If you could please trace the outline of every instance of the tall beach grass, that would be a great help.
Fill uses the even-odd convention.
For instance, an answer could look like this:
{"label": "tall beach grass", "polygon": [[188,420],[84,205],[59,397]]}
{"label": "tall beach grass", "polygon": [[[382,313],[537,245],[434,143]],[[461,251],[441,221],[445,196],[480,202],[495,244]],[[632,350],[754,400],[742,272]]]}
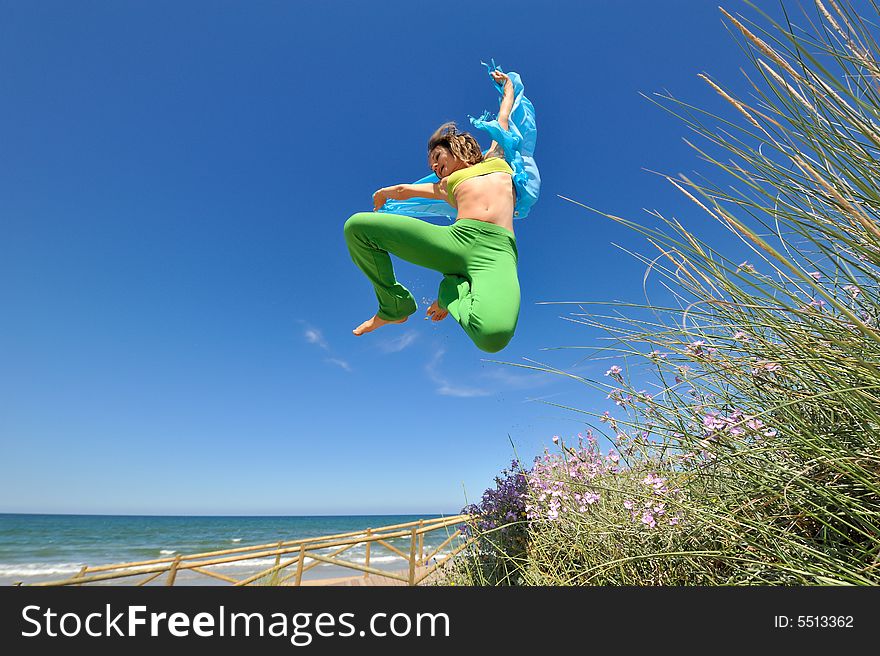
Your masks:
{"label": "tall beach grass", "polygon": [[[577,306],[570,319],[606,331],[612,343],[602,352],[615,354],[601,380],[571,377],[608,392],[609,408],[580,409],[589,428],[575,438],[560,438],[528,469],[514,462],[480,504],[471,507],[476,546],[460,561],[455,580],[472,584],[603,585],[880,584],[880,223],[880,57],[867,19],[839,0],[816,0],[813,7],[784,3],[782,23],[752,7],[753,20],[720,10],[748,62],[750,93],[739,97],[706,74],[700,77],[725,100],[730,111],[713,114],[666,95],[655,100],[699,136],[691,145],[714,174],[695,180],[682,176],[666,178],[693,203],[688,222],[717,221],[731,236],[723,243],[706,243],[682,222],[655,212],[650,225],[600,212],[644,236],[653,252],[638,256],[666,302],[604,308]],[[871,1],[872,20],[880,11]]]}

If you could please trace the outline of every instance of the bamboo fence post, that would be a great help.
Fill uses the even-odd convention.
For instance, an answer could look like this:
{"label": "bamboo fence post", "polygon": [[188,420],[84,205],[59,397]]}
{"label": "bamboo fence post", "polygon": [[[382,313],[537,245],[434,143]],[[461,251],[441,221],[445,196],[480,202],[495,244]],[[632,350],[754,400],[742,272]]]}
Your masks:
{"label": "bamboo fence post", "polygon": [[419,562],[422,562],[424,558],[424,533],[420,531],[423,528],[424,520],[419,520]]}
{"label": "bamboo fence post", "polygon": [[406,560],[408,558],[407,554],[398,549],[389,543],[383,540],[377,540],[376,542],[390,551],[399,555],[402,559]]}
{"label": "bamboo fence post", "polygon": [[278,553],[276,557],[274,566],[276,567],[275,573],[277,573],[280,564],[281,558],[281,550],[283,546],[284,542],[283,540],[278,542],[277,549],[278,549]]}
{"label": "bamboo fence post", "polygon": [[[146,578],[135,584],[134,583],[135,587],[141,587],[146,585],[154,580],[160,576],[163,572],[162,571],[152,574]],[[77,584],[80,585],[82,584]]]}
{"label": "bamboo fence post", "polygon": [[[371,541],[369,541],[372,532],[372,528],[368,528],[366,532],[366,536],[368,539],[366,545],[365,566],[370,568],[371,548]],[[364,578],[368,578],[369,574],[366,572],[364,572]]]}
{"label": "bamboo fence post", "polygon": [[[74,578],[79,578],[83,577],[86,572],[88,568],[89,567],[85,564]],[[74,585],[82,585],[82,583],[78,583]]]}
{"label": "bamboo fence post", "polygon": [[[356,544],[352,545],[344,546],[328,554],[328,558],[333,558],[357,545]],[[315,560],[309,565],[303,567],[303,574],[320,565],[322,561]],[[281,584],[295,577],[296,571],[283,577],[278,583]],[[292,564],[297,559],[293,559],[288,565]]]}
{"label": "bamboo fence post", "polygon": [[176,557],[169,570],[169,576],[166,585],[169,586],[173,586],[176,578],[177,570],[181,560],[181,556],[179,553]]}
{"label": "bamboo fence post", "polygon": [[412,586],[415,585],[416,548],[417,529],[413,527],[411,534],[411,542],[409,564],[409,574],[408,585]]}
{"label": "bamboo fence post", "polygon": [[296,576],[294,585],[301,586],[302,577],[305,552],[305,544],[301,545],[299,554],[298,558]]}

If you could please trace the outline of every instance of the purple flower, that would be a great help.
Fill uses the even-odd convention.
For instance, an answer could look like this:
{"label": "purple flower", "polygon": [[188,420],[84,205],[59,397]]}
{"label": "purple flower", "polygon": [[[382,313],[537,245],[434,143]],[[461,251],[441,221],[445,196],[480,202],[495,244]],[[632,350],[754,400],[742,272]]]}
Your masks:
{"label": "purple flower", "polygon": [[616,365],[612,365],[609,370],[605,371],[605,376],[610,376],[615,377],[620,375],[622,371],[621,367]]}
{"label": "purple flower", "polygon": [[853,299],[857,298],[861,292],[858,286],[854,285],[846,285],[842,288],[851,293]]}
{"label": "purple flower", "polygon": [[725,425],[724,419],[721,417],[719,412],[713,410],[705,414],[703,418],[703,426],[706,433],[710,434],[722,429]]}

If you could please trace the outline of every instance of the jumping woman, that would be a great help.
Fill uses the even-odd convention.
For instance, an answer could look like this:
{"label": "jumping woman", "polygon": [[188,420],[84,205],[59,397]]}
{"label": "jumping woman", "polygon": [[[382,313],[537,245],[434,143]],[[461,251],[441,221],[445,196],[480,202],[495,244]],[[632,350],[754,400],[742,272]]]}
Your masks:
{"label": "jumping woman", "polygon": [[[434,321],[440,321],[450,313],[480,350],[493,353],[501,350],[511,341],[517,324],[520,304],[520,289],[517,274],[517,250],[513,224],[517,195],[513,180],[514,172],[505,159],[504,149],[495,140],[484,155],[475,137],[457,130],[453,122],[440,127],[427,142],[428,164],[439,181],[411,184],[399,184],[380,189],[373,194],[374,211],[354,214],[345,222],[344,235],[352,259],[373,284],[378,302],[377,313],[352,331],[356,335],[362,335],[390,323],[403,323],[418,309],[414,297],[395,277],[390,254],[443,274],[437,298],[425,313]],[[412,198],[445,199],[456,211],[454,224],[446,226],[436,225],[417,218],[377,211],[389,200],[399,201]],[[507,132],[514,101],[514,86],[509,76],[497,69],[489,73],[504,91],[496,123]]]}

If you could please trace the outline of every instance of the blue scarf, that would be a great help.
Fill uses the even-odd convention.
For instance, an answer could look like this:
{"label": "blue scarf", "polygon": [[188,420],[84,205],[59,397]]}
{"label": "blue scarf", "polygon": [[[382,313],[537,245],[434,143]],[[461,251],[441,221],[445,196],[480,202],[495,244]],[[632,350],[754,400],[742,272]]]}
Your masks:
{"label": "blue scarf", "polygon": [[[488,111],[478,118],[468,117],[473,126],[489,133],[492,139],[503,147],[505,159],[512,169],[517,198],[514,213],[514,219],[525,218],[539,197],[540,185],[540,174],[533,156],[536,142],[537,132],[534,106],[524,94],[524,88],[519,74],[511,71],[508,75],[514,87],[514,102],[509,121],[509,130],[504,130]],[[445,200],[415,198],[407,200],[388,200],[379,211],[423,218],[438,217],[454,218],[454,209]],[[432,173],[414,183],[436,183],[440,179]],[[500,69],[492,59],[490,64],[482,62],[491,78],[491,72]],[[492,80],[493,84],[503,99],[503,85]]]}

